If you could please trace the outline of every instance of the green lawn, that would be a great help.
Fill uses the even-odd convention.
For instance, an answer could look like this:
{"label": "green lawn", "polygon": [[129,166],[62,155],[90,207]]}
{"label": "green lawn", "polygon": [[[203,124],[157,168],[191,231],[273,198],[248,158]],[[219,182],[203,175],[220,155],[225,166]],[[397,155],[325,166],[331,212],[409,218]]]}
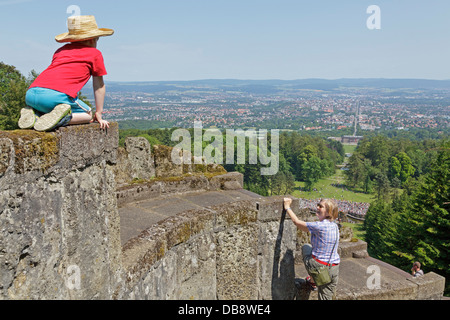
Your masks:
{"label": "green lawn", "polygon": [[[327,198],[332,198],[340,200],[371,203],[374,199],[374,195],[356,191],[349,190],[344,187],[337,187],[332,184],[345,185],[345,178],[344,171],[340,170],[337,170],[335,175],[331,177],[319,180],[314,186],[318,191],[306,192],[298,190],[306,184],[303,182],[296,182],[296,189],[291,195],[298,198],[312,199]],[[365,233],[362,223],[343,223],[343,225],[352,228],[354,237],[363,241],[365,241]],[[344,145],[345,153],[353,153],[356,148],[356,145]],[[345,163],[348,161],[348,157],[343,162]]]}
{"label": "green lawn", "polygon": [[344,145],[344,149],[345,153],[354,153],[355,150],[357,146],[356,145],[352,145],[344,144],[343,147]]}
{"label": "green lawn", "polygon": [[353,237],[363,241],[365,241],[365,232],[363,229],[363,223],[342,223],[344,226],[349,227],[353,229]]}
{"label": "green lawn", "polygon": [[337,172],[334,176],[320,180],[313,186],[318,190],[309,192],[301,191],[298,189],[305,186],[305,182],[296,182],[296,189],[291,195],[298,198],[312,199],[327,198],[333,198],[338,200],[342,200],[358,202],[372,202],[374,195],[368,194],[361,192],[357,192],[353,191],[340,187],[333,186],[333,184],[345,184],[344,173],[342,170],[337,170]]}
{"label": "green lawn", "polygon": [[[333,184],[338,185],[344,185],[345,181],[344,170],[337,169],[334,176],[319,180],[314,186],[317,191],[306,192],[299,189],[305,186],[305,182],[296,182],[296,189],[291,195],[298,198],[312,199],[327,198],[333,198],[339,200],[343,200],[357,202],[364,202],[371,203],[374,199],[374,195],[370,194],[366,194],[360,191],[350,190],[343,186],[344,187],[333,186]],[[350,145],[344,144],[344,149],[346,153],[353,153],[356,148],[356,145]],[[349,160],[345,157],[344,164]]]}

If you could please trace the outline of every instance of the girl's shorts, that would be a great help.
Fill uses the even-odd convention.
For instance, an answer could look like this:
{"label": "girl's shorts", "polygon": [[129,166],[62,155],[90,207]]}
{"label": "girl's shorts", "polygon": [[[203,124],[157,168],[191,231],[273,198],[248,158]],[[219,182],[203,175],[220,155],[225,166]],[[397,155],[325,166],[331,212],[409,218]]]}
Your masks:
{"label": "girl's shorts", "polygon": [[60,104],[67,104],[71,106],[72,113],[86,113],[91,112],[91,108],[85,103],[77,98],[75,99],[71,97],[64,93],[49,89],[37,87],[33,87],[28,90],[26,94],[26,104],[36,110],[44,114],[49,113],[54,109],[54,107]]}

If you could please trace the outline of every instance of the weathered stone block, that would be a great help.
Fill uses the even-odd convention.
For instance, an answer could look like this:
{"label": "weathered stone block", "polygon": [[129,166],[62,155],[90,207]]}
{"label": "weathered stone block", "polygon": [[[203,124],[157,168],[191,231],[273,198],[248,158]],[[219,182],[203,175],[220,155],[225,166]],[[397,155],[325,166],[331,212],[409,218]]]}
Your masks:
{"label": "weathered stone block", "polygon": [[185,245],[177,248],[177,276],[179,283],[176,299],[183,300],[216,300],[216,281],[217,277],[216,270],[216,248],[212,233],[204,233],[195,237]]}
{"label": "weathered stone block", "polygon": [[161,194],[171,194],[187,192],[191,191],[208,190],[208,179],[204,176],[186,176],[182,177],[178,176],[179,177],[168,177],[160,179],[161,185]]}
{"label": "weathered stone block", "polygon": [[234,225],[245,225],[256,222],[258,217],[258,212],[255,205],[253,201],[238,201],[225,206],[219,206],[211,208],[216,212],[216,221],[215,228],[220,229],[227,228]]}
{"label": "weathered stone block", "polygon": [[[160,145],[153,145],[154,156],[155,172],[156,177],[175,177],[183,175],[183,166],[182,161],[177,162],[175,159],[172,159],[172,154],[173,148],[171,147]],[[182,152],[181,150],[177,153],[180,158],[182,157]]]}
{"label": "weathered stone block", "polygon": [[259,239],[258,247],[259,253],[258,257],[260,284],[261,282],[258,299],[267,300],[292,300],[295,294],[295,287],[294,283],[295,277],[295,269],[296,227],[290,220],[286,220],[284,216],[278,221],[269,222],[260,224]]}
{"label": "weathered stone block", "polygon": [[418,286],[417,291],[417,295],[416,300],[425,300],[423,299],[432,300],[440,300],[442,299],[445,287],[445,278],[433,272],[431,272],[419,277],[413,277],[408,280]]}
{"label": "weathered stone block", "polygon": [[216,255],[217,267],[217,298],[220,300],[254,300],[258,298],[258,288],[257,284],[258,264],[257,256],[258,252],[258,237],[254,236],[258,233],[258,227],[255,223],[250,225],[233,227],[217,233],[216,237],[217,257]]}
{"label": "weathered stone block", "polygon": [[[258,219],[263,222],[276,220],[280,220],[281,217],[284,211],[284,196],[275,196],[268,198],[264,198],[259,201],[259,208]],[[293,200],[291,207],[294,213],[298,214],[299,210],[299,200],[291,197]],[[286,217],[289,219],[289,216]]]}
{"label": "weathered stone block", "polygon": [[75,126],[70,126],[58,129],[57,133],[60,138],[60,158],[61,165],[67,168],[74,167],[74,168],[83,167],[88,165],[105,161],[109,164],[116,164],[117,160],[118,136],[118,123],[111,123],[109,129],[105,130],[100,129],[100,124],[95,124]]}
{"label": "weathered stone block", "polygon": [[[363,252],[367,252],[367,243],[360,240],[357,240],[353,242],[344,242],[340,241],[339,245],[338,254],[339,254],[341,258],[345,258],[352,257],[354,252],[359,252],[359,254],[362,254]],[[363,259],[366,256],[362,256]]]}
{"label": "weathered stone block", "polygon": [[180,216],[190,221],[190,228],[191,236],[195,236],[200,234],[207,233],[214,229],[214,226],[216,222],[216,214],[213,210],[209,210],[205,209],[206,210],[191,210],[180,214]]}
{"label": "weathered stone block", "polygon": [[135,184],[127,185],[117,188],[116,193],[117,201],[119,206],[120,206],[126,203],[134,202],[150,198],[155,198],[161,195],[162,189],[163,184],[158,181],[148,182],[139,184]]}
{"label": "weathered stone block", "polygon": [[100,132],[98,124],[65,128],[52,133],[38,133],[30,130],[24,131],[0,132],[2,159],[2,173],[0,177],[0,294],[7,299],[109,299],[120,286],[121,269],[120,258],[120,226],[115,196],[115,183],[114,176],[106,163],[114,162],[118,130],[115,124],[108,133]]}
{"label": "weathered stone block", "polygon": [[[163,258],[168,251],[165,235],[165,230],[158,227],[158,226],[154,226],[148,229],[137,238],[135,238],[127,242],[123,249],[123,265],[126,276],[126,286],[130,288],[134,287],[141,281],[143,276],[151,270],[156,263]],[[125,289],[125,293],[129,292]]]}
{"label": "weathered stone block", "polygon": [[235,190],[242,189],[243,187],[243,176],[241,173],[235,172],[231,172],[229,173],[221,174],[213,176],[210,180],[210,184],[209,189],[212,190]]}
{"label": "weathered stone block", "polygon": [[44,133],[27,130],[19,130],[15,131],[0,131],[0,150],[1,154],[0,163],[0,177],[3,176],[8,169],[16,174],[22,174],[34,171],[45,171],[56,164],[60,159],[60,135],[53,133]]}
{"label": "weathered stone block", "polygon": [[151,146],[147,139],[143,137],[130,137],[125,140],[125,148],[128,156],[127,158],[130,168],[130,173],[131,180],[136,179],[142,179],[147,180],[155,176],[155,169],[151,150]]}

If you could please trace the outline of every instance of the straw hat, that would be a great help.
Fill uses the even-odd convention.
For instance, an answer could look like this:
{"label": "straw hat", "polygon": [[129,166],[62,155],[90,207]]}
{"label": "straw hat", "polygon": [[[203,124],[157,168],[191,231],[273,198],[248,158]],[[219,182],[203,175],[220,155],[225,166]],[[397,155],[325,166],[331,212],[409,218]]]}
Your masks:
{"label": "straw hat", "polygon": [[88,15],[86,16],[73,16],[68,18],[68,28],[69,32],[58,35],[55,38],[56,41],[61,43],[64,42],[73,42],[87,40],[99,37],[105,36],[109,36],[114,34],[114,30],[105,28],[98,28],[96,21],[94,16]]}

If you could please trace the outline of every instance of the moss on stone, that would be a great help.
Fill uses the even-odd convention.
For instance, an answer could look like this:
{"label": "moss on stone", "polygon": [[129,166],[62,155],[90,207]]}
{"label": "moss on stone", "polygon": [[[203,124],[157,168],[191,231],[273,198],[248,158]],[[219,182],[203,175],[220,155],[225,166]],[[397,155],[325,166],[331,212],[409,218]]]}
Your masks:
{"label": "moss on stone", "polygon": [[31,130],[16,130],[14,131],[0,131],[0,138],[5,138],[9,139],[13,142],[15,154],[15,166],[14,170],[17,174],[21,174],[25,172],[28,164],[32,163],[32,169],[38,169],[42,171],[45,171],[57,163],[59,159],[60,141],[59,137],[54,133],[39,132]]}

